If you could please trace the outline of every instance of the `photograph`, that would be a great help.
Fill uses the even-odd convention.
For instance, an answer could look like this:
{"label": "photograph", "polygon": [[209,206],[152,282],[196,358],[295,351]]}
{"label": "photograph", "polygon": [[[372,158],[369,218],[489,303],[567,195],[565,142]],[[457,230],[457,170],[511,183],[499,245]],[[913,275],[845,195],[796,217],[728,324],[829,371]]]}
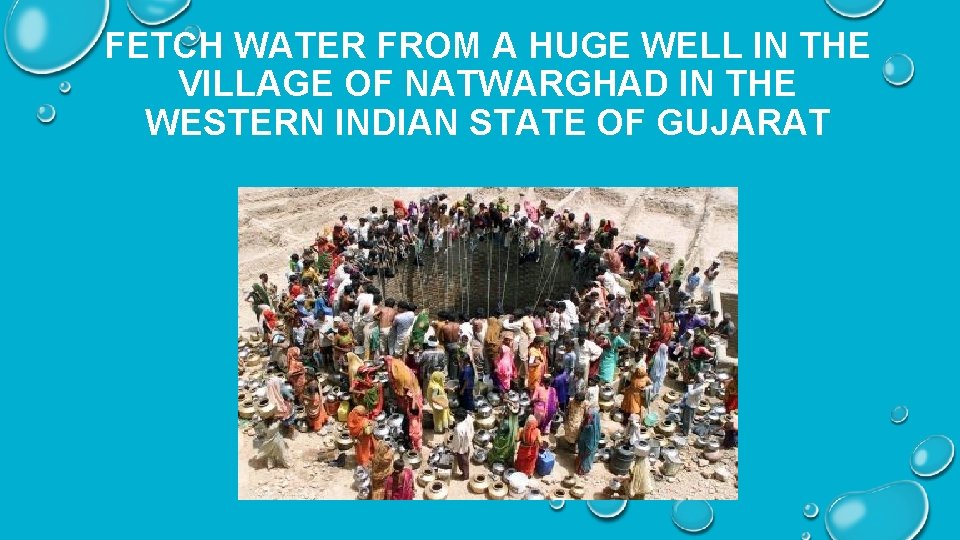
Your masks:
{"label": "photograph", "polygon": [[667,499],[732,500],[738,499],[738,187],[239,187],[238,198],[238,498],[245,500],[540,500]]}

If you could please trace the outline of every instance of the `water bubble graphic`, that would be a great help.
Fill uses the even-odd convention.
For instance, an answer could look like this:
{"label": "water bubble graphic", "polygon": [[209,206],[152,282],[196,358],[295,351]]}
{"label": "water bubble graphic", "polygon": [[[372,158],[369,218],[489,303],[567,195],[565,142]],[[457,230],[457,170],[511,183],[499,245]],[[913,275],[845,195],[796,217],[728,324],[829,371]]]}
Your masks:
{"label": "water bubble graphic", "polygon": [[36,115],[37,119],[42,123],[47,124],[51,122],[55,119],[56,115],[56,110],[54,106],[50,104],[44,104],[38,107]]}
{"label": "water bubble graphic", "polygon": [[672,519],[675,525],[681,530],[694,533],[703,531],[710,527],[714,518],[714,512],[712,507],[707,501],[695,500],[688,500],[686,501],[676,501],[673,506],[672,511]]}
{"label": "water bubble graphic", "polygon": [[561,510],[565,505],[566,499],[550,499],[549,502],[550,507],[554,510]]}
{"label": "water bubble graphic", "polygon": [[896,86],[904,86],[912,80],[915,72],[915,66],[913,60],[905,54],[898,53],[891,56],[884,62],[883,71],[884,79],[890,84]]}
{"label": "water bubble graphic", "polygon": [[816,517],[819,513],[819,508],[816,504],[812,503],[804,504],[803,511],[803,515],[808,518],[812,519]]}
{"label": "water bubble graphic", "polygon": [[872,14],[882,6],[885,0],[826,0],[826,4],[837,14],[848,18],[861,18]]}
{"label": "water bubble graphic", "polygon": [[892,410],[891,415],[891,421],[896,424],[901,424],[907,420],[909,413],[907,407],[903,406],[897,406]]}
{"label": "water bubble graphic", "polygon": [[109,0],[74,0],[67,2],[60,0],[16,0],[8,13],[4,29],[4,40],[7,54],[16,65],[27,72],[38,74],[49,74],[65,69],[83,58],[95,45],[106,25],[109,11]]}
{"label": "water bubble graphic", "polygon": [[67,94],[72,90],[72,86],[70,82],[68,81],[64,81],[59,84],[59,91],[63,94]]}
{"label": "water bubble graphic", "polygon": [[172,20],[178,16],[190,6],[190,0],[127,0],[127,5],[130,12],[140,23],[151,26],[163,24]]}
{"label": "water bubble graphic", "polygon": [[911,540],[920,532],[926,523],[929,507],[927,495],[923,487],[915,481],[899,481],[866,491],[846,493],[837,498],[826,511],[825,522],[827,533],[834,540]]}
{"label": "water bubble graphic", "polygon": [[179,43],[186,47],[194,47],[199,43],[201,36],[201,29],[196,25],[188,25],[180,32],[183,34],[189,34],[189,36],[184,36]]}
{"label": "water bubble graphic", "polygon": [[948,468],[952,462],[955,451],[954,444],[951,439],[943,435],[934,435],[922,441],[915,449],[912,456],[910,465],[912,470],[917,476],[926,477],[936,476]]}
{"label": "water bubble graphic", "polygon": [[803,532],[801,535],[801,540],[810,540],[811,538],[811,536],[809,532]]}
{"label": "water bubble graphic", "polygon": [[591,513],[597,517],[603,519],[611,519],[620,515],[625,510],[628,500],[593,500],[587,502],[587,506]]}

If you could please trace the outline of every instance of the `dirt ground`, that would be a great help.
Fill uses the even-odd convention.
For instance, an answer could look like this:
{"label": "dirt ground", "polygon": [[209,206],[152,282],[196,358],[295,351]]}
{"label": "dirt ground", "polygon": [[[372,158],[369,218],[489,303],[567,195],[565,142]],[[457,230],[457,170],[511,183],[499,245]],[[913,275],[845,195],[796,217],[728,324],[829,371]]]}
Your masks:
{"label": "dirt ground", "polygon": [[[694,265],[705,267],[714,257],[723,261],[717,287],[720,292],[737,293],[737,188],[523,188],[245,188],[238,191],[238,331],[245,331],[256,325],[252,312],[244,298],[259,272],[267,272],[275,282],[282,282],[289,255],[310,243],[321,230],[344,212],[354,220],[372,205],[384,206],[397,197],[407,201],[442,192],[456,199],[469,192],[482,201],[502,195],[511,203],[519,201],[521,193],[534,202],[544,199],[555,209],[570,208],[578,213],[589,212],[596,221],[602,218],[614,219],[626,239],[640,233],[650,238],[652,247],[672,262],[683,256],[689,269]],[[288,469],[269,469],[252,462],[253,437],[238,429],[238,498],[243,499],[354,499],[358,495],[353,486],[353,454],[350,450],[346,468],[335,468],[317,460],[318,434],[298,434],[288,442],[295,463]],[[652,499],[737,499],[737,451],[723,449],[721,461],[707,464],[690,437],[688,446],[680,451],[685,465],[674,478],[657,475]],[[604,463],[597,462],[586,479],[586,498],[605,498],[603,489],[614,476]],[[546,492],[571,471],[574,456],[561,448],[551,475],[534,480]],[[466,481],[450,481],[449,499],[479,499],[485,496],[469,493]],[[726,482],[714,479],[710,473],[722,467],[732,474]],[[610,435],[620,428],[604,414],[604,432]],[[653,407],[664,418],[666,405],[658,398]],[[488,469],[471,465],[471,475]],[[664,392],[677,382],[668,379]],[[423,498],[422,488],[417,487],[416,498]],[[428,444],[432,433],[425,431]]]}

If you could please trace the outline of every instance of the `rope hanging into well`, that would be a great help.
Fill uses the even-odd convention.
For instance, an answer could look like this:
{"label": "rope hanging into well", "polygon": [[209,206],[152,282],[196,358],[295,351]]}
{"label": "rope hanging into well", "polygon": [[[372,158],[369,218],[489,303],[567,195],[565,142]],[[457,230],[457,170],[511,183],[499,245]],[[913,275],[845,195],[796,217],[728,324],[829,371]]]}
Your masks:
{"label": "rope hanging into well", "polygon": [[503,303],[505,296],[507,286],[508,282],[509,270],[510,258],[510,254],[512,247],[512,242],[508,241],[507,248],[506,263],[504,275],[503,287],[501,291],[500,308],[503,309]]}
{"label": "rope hanging into well", "polygon": [[489,246],[488,250],[487,267],[487,298],[486,307],[487,313],[489,316],[490,308],[490,293],[491,277],[492,255],[492,245],[493,243],[491,238],[487,238]]}

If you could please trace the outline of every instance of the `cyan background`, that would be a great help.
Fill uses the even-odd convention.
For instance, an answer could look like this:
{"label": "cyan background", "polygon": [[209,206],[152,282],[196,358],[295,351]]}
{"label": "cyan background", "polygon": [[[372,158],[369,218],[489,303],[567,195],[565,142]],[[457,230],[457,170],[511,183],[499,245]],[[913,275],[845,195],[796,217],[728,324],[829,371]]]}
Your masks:
{"label": "cyan background", "polygon": [[[912,477],[907,462],[913,446],[930,434],[958,435],[953,400],[952,308],[958,301],[953,258],[957,167],[956,58],[950,41],[958,13],[954,3],[892,0],[865,21],[842,20],[818,0],[559,3],[507,2],[328,3],[197,0],[169,29],[197,23],[206,31],[353,30],[479,31],[487,39],[503,29],[521,35],[531,30],[725,31],[748,36],[754,31],[870,31],[869,61],[794,60],[799,98],[777,100],[776,105],[833,108],[823,138],[663,137],[649,124],[639,136],[623,137],[292,138],[150,138],[144,126],[143,107],[241,106],[243,102],[184,98],[175,69],[201,62],[106,60],[104,38],[87,59],[58,75],[36,78],[3,61],[3,209],[6,297],[8,418],[4,449],[5,520],[14,535],[185,536],[275,533],[344,536],[369,523],[388,533],[426,535],[426,525],[480,517],[468,530],[481,537],[522,519],[534,528],[518,535],[621,534],[683,537],[670,521],[670,502],[634,502],[620,519],[601,523],[577,503],[555,513],[544,504],[448,503],[447,521],[435,505],[236,501],[233,367],[236,188],[255,185],[736,185],[740,187],[742,414],[740,501],[718,503],[708,538],[797,538],[803,530],[825,539],[822,521],[804,520],[801,505],[816,501],[823,511],[837,495]],[[957,538],[958,471],[924,482],[932,504],[924,540]],[[893,52],[907,52],[918,65],[914,82],[898,90],[881,79],[882,61]],[[107,30],[140,30],[122,2],[114,2]],[[421,106],[493,107],[502,101],[434,100]],[[39,103],[56,105],[57,121],[45,127],[33,117]],[[568,107],[632,106],[629,100],[566,101]],[[758,106],[768,100],[714,98],[711,107]],[[903,426],[890,424],[889,412],[900,403],[911,409]],[[555,100],[511,100],[516,108],[556,106]],[[377,103],[385,107],[415,106],[395,96]],[[61,97],[56,84],[66,78],[74,88]],[[323,105],[288,99],[291,107]],[[235,69],[230,59],[210,68]],[[433,62],[426,67],[456,67],[451,62]],[[355,66],[339,61],[338,73]]]}

